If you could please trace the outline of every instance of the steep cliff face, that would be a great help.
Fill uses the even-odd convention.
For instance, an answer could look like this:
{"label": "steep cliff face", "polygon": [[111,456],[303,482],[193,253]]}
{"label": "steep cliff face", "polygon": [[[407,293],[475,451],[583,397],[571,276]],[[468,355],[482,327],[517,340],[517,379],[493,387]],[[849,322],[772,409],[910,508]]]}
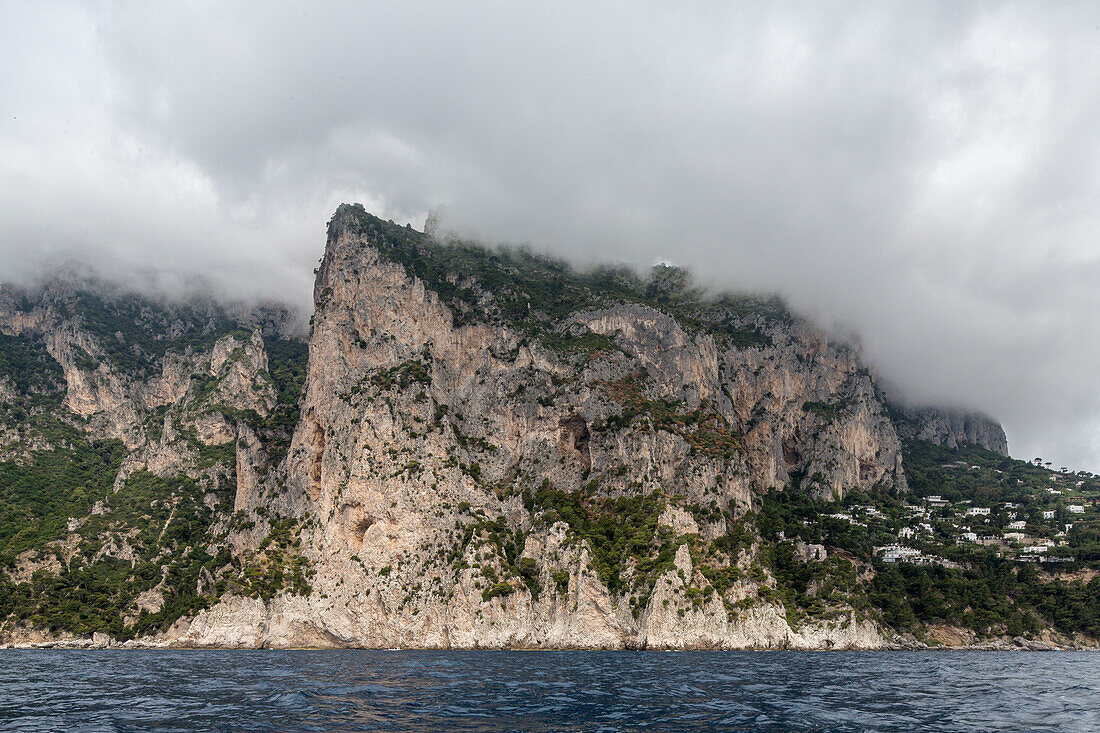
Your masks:
{"label": "steep cliff face", "polygon": [[975,445],[1004,456],[1009,456],[1006,434],[1000,424],[985,415],[942,408],[916,407],[890,405],[899,435],[904,439],[923,441],[956,449],[961,444]]}
{"label": "steep cliff face", "polygon": [[[658,268],[644,277],[619,268],[583,273],[528,253],[444,242],[371,216],[357,206],[342,206],[333,217],[316,282],[308,346],[290,334],[291,315],[277,309],[173,304],[57,282],[37,291],[0,289],[0,483],[11,506],[0,510],[0,643],[97,632],[169,645],[272,646],[711,648],[876,648],[888,644],[870,547],[891,540],[908,515],[902,440],[976,444],[1004,454],[1004,433],[990,420],[944,412],[888,409],[859,353],[767,298],[704,295],[676,268]],[[85,588],[95,614],[65,614],[60,598],[66,587]],[[889,514],[816,516],[873,500],[888,505]],[[51,486],[40,494],[12,491],[13,477]],[[55,487],[41,478],[60,465],[67,479]]]}
{"label": "steep cliff face", "polygon": [[[265,642],[430,646],[872,646],[880,642],[872,623],[858,620],[843,600],[831,601],[833,621],[793,630],[777,605],[760,599],[773,584],[742,521],[763,493],[795,483],[814,495],[833,498],[853,490],[904,491],[899,442],[869,374],[856,353],[788,314],[774,302],[745,299],[710,300],[660,287],[676,273],[660,272],[647,284],[622,271],[594,275],[591,282],[532,256],[434,244],[416,232],[383,222],[354,207],[342,207],[331,222],[328,245],[317,277],[308,374],[286,469],[287,509],[305,520],[302,547],[316,569],[310,597],[286,607]],[[190,644],[232,636],[232,613],[201,618],[186,637]]]}

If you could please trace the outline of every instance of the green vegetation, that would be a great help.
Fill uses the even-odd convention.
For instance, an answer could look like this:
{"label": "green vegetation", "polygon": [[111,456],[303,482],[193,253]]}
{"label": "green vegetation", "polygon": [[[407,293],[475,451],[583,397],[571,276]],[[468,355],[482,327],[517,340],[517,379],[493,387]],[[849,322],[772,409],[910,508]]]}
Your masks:
{"label": "green vegetation", "polygon": [[[969,499],[977,503],[1026,502],[1043,500],[1051,488],[1063,490],[1068,482],[1077,493],[1100,494],[1100,478],[1087,474],[1063,474],[971,445],[964,444],[955,449],[922,441],[908,441],[905,445],[905,469],[911,491],[915,496],[939,495],[952,502]],[[1076,481],[1081,481],[1082,485],[1077,492]],[[1052,474],[1057,479],[1051,482]]]}
{"label": "green vegetation", "polygon": [[[1012,513],[1031,518],[1028,531],[1037,536],[1054,536],[1058,519],[1039,521],[1042,510],[1061,512],[1057,507],[1069,500],[1086,501],[1100,489],[1095,478],[1084,474],[1051,482],[1052,471],[968,445],[954,449],[913,441],[905,446],[905,463],[912,496],[940,495],[963,508],[973,506],[993,507],[990,516],[964,518],[951,506],[936,511],[928,523],[934,529],[906,540],[905,544],[944,561],[925,565],[882,562],[873,549],[898,542],[898,530],[913,523],[913,496],[901,498],[885,492],[866,495],[852,494],[839,501],[823,504],[812,501],[796,487],[765,496],[759,512],[746,518],[754,523],[767,547],[765,558],[776,581],[777,593],[789,610],[812,615],[823,611],[818,601],[827,597],[876,614],[892,627],[920,635],[931,624],[949,624],[968,628],[982,635],[1032,635],[1048,624],[1065,633],[1100,634],[1100,596],[1095,575],[1091,580],[1064,580],[1053,573],[1100,567],[1096,543],[1099,528],[1095,513],[1075,516],[1073,530],[1064,537],[1066,544],[1049,553],[1072,561],[1042,566],[1035,556],[1018,558],[1002,546],[960,543],[956,539],[964,522],[982,537],[998,537],[1009,518],[1008,502]],[[793,548],[795,540],[827,546],[830,557],[823,563],[794,559]],[[1050,494],[1052,483],[1060,485],[1061,495]]]}
{"label": "green vegetation", "polygon": [[[527,508],[545,524],[564,521],[578,538],[588,543],[600,579],[612,593],[631,593],[635,599],[635,608],[640,611],[648,600],[658,577],[671,568],[679,542],[667,527],[658,527],[657,520],[665,505],[664,498],[654,494],[613,498],[596,496],[594,484],[581,491],[565,492],[552,488],[548,483],[524,496]],[[631,572],[628,580],[626,574],[628,567]]]}
{"label": "green vegetation", "polygon": [[26,336],[12,336],[0,333],[0,380],[6,380],[20,403],[29,402],[38,406],[57,407],[64,394],[65,384],[62,367],[51,357],[42,341]]}
{"label": "green vegetation", "polygon": [[705,402],[698,408],[690,412],[684,411],[682,403],[659,399],[652,399],[646,396],[646,375],[639,373],[618,380],[597,382],[595,386],[611,401],[621,406],[621,412],[616,416],[609,418],[599,429],[619,430],[641,419],[646,419],[654,429],[675,433],[684,438],[691,447],[692,453],[718,458],[729,458],[741,449],[732,427],[711,403]]}
{"label": "green vegetation", "polygon": [[[308,345],[298,340],[273,339],[265,344],[269,366],[267,376],[275,386],[278,400],[266,419],[253,410],[238,410],[219,403],[207,404],[204,411],[222,413],[229,421],[247,424],[260,438],[272,463],[277,465],[285,456],[300,415],[299,401],[308,362]],[[191,444],[208,464],[231,461],[235,454],[234,443],[223,446],[205,446],[192,439]],[[200,405],[209,400],[218,383],[218,379],[207,374],[194,374],[193,379],[193,402]]]}
{"label": "green vegetation", "polygon": [[297,406],[304,383],[308,361],[308,346],[305,341],[276,338],[265,339],[265,349],[267,353],[269,365],[269,373],[276,387],[279,405]]}
{"label": "green vegetation", "polygon": [[312,566],[300,552],[300,522],[290,518],[273,519],[271,531],[261,543],[258,553],[244,561],[233,557],[236,580],[234,590],[243,590],[244,594],[267,601],[279,593],[286,591],[296,595],[308,595],[311,591],[309,581],[314,573]]}
{"label": "green vegetation", "polygon": [[[212,595],[198,592],[198,580],[203,568],[210,572],[214,560],[201,549],[206,544],[211,516],[196,485],[185,478],[162,479],[146,472],[132,475],[119,492],[107,492],[102,499],[103,513],[90,513],[77,530],[81,542],[71,555],[54,550],[59,570],[37,569],[29,582],[15,583],[5,580],[4,602],[0,606],[0,619],[27,620],[39,627],[85,635],[102,630],[122,639],[164,628],[182,615],[192,613],[207,606]],[[163,604],[159,610],[127,621],[125,614],[139,594],[159,586],[163,589]],[[125,547],[133,561],[124,561],[115,556]],[[107,556],[102,551],[108,547],[116,550]]]}
{"label": "green vegetation", "polygon": [[810,412],[816,415],[826,422],[832,422],[839,418],[843,411],[842,407],[830,403],[810,401],[803,403],[803,410]]}
{"label": "green vegetation", "polygon": [[595,334],[563,332],[557,328],[573,313],[627,303],[645,304],[674,316],[688,329],[708,331],[721,342],[732,346],[762,348],[772,343],[762,328],[767,322],[789,322],[791,316],[779,299],[728,295],[710,298],[692,286],[685,270],[661,265],[653,269],[645,279],[627,267],[600,267],[587,272],[574,271],[566,262],[533,254],[525,249],[503,247],[494,249],[463,242],[438,243],[418,231],[381,220],[357,205],[347,207],[379,253],[419,278],[451,308],[457,325],[484,319],[504,323],[560,352],[586,354],[614,349],[613,339]]}
{"label": "green vegetation", "polygon": [[180,352],[209,349],[219,337],[232,330],[233,322],[223,309],[210,300],[195,300],[179,303],[172,303],[134,294],[119,292],[110,297],[104,297],[90,290],[78,290],[71,300],[65,301],[62,315],[77,318],[82,330],[92,335],[103,352],[103,358],[119,372],[140,376],[148,376],[166,352]]}
{"label": "green vegetation", "polygon": [[[475,523],[467,524],[446,559],[460,570],[462,554],[472,543],[476,546],[489,549],[491,557],[495,557],[501,565],[504,579],[489,565],[482,565],[480,573],[492,583],[482,594],[485,601],[495,597],[508,596],[516,589],[510,579],[514,578],[526,584],[531,592],[533,598],[537,598],[541,590],[541,585],[536,573],[537,569],[530,558],[520,558],[527,537],[521,529],[511,530],[502,516],[492,520],[486,518],[478,511]],[[459,513],[465,513],[470,507],[459,505]]]}
{"label": "green vegetation", "polygon": [[[636,614],[648,605],[658,578],[673,569],[677,549],[685,545],[703,579],[696,588],[686,577],[683,593],[697,605],[716,595],[724,599],[735,583],[749,579],[761,584],[760,599],[782,603],[791,624],[848,616],[851,611],[880,619],[893,628],[922,637],[933,624],[949,624],[971,629],[979,635],[1034,635],[1049,625],[1064,633],[1100,634],[1100,580],[1061,579],[1044,566],[999,556],[992,547],[956,543],[957,528],[946,518],[935,520],[935,533],[907,542],[943,562],[924,565],[883,562],[875,548],[898,542],[898,530],[909,523],[915,509],[908,498],[885,491],[851,495],[825,504],[810,497],[799,485],[764,495],[758,508],[739,518],[716,501],[695,506],[661,494],[606,496],[595,478],[579,491],[561,491],[545,480],[540,487],[519,492],[538,525],[566,522],[574,538],[587,544],[595,572],[614,595],[628,598]],[[922,476],[932,475],[960,493],[990,499],[1011,498],[1045,506],[1051,473],[967,446],[955,451],[932,446],[910,445],[917,492],[923,491]],[[510,595],[536,571],[533,561],[521,558],[524,536],[510,531],[502,518],[471,523],[449,559],[458,566],[461,550],[476,536],[495,549],[504,572],[483,567],[483,599]],[[724,523],[726,531],[709,543],[694,535],[676,536],[656,521],[670,501],[692,514],[701,527]],[[635,404],[634,415],[678,425],[673,406]],[[551,578],[558,593],[568,592],[569,573],[557,569]],[[1086,555],[1057,569],[1069,571],[1097,565]],[[1020,493],[1016,477],[1025,474],[1042,479]],[[1076,521],[1088,529],[1078,535],[1095,539],[1094,523],[1087,517]],[[755,601],[725,602],[730,615]],[[1074,539],[1068,545],[1074,552],[1090,546]],[[635,394],[620,384],[627,405]],[[975,468],[981,461],[990,467],[987,474]],[[1090,479],[1084,479],[1080,490],[1089,491]],[[1012,481],[1000,482],[1007,472]]]}
{"label": "green vegetation", "polygon": [[[298,524],[275,516],[258,552],[235,557],[225,547],[225,509],[232,504],[235,444],[203,445],[187,423],[176,424],[176,431],[199,455],[199,478],[161,477],[140,470],[115,483],[127,451],[120,441],[89,439],[89,423],[64,408],[65,380],[60,366],[45,349],[43,336],[0,336],[0,423],[10,431],[0,475],[0,630],[21,623],[84,636],[102,630],[119,639],[155,632],[213,603],[226,591],[268,598],[278,592],[307,593],[312,570],[299,551]],[[50,300],[57,313],[92,338],[91,352],[76,347],[76,367],[91,373],[106,365],[123,383],[147,379],[158,373],[167,353],[189,354],[207,350],[228,334],[246,343],[253,335],[212,302],[168,303],[95,286]],[[237,410],[211,402],[219,382],[207,374],[194,374],[187,404],[194,417],[210,410],[255,427],[272,459],[279,460],[298,421],[298,402],[306,371],[307,346],[301,341],[270,337],[265,342],[270,370],[258,378],[270,380],[278,396],[277,406],[265,420],[252,410]],[[160,440],[169,404],[149,411],[144,426],[149,440]],[[35,307],[34,296],[13,289],[8,295],[27,309]],[[255,527],[255,520],[239,517],[231,523],[239,530]],[[283,313],[256,311],[261,319],[279,323]]]}
{"label": "green vegetation", "polygon": [[[28,621],[39,627],[86,636],[104,630],[119,640],[163,630],[183,615],[191,615],[213,603],[226,589],[267,600],[280,591],[308,594],[311,569],[299,552],[298,524],[292,520],[275,519],[257,554],[241,559],[222,549],[216,557],[208,554],[215,516],[204,500],[207,492],[186,477],[161,478],[145,471],[132,474],[118,492],[100,492],[101,512],[89,514],[75,531],[80,539],[75,551],[43,550],[38,553],[39,564],[53,554],[53,568],[48,562],[27,581],[17,583],[0,575],[0,622]],[[155,589],[163,599],[159,609],[130,615],[138,595]],[[215,493],[222,503],[232,500],[228,492]],[[118,559],[119,554],[133,558],[129,561]]]}
{"label": "green vegetation", "polygon": [[[608,488],[598,465],[580,490],[561,490],[524,467],[501,479],[495,448],[446,404],[435,404],[432,430],[448,424],[457,450],[448,463],[498,498],[520,496],[537,530],[564,521],[571,542],[582,543],[601,582],[639,614],[648,606],[659,578],[675,570],[677,552],[688,552],[698,574],[679,573],[683,593],[697,606],[721,599],[731,615],[761,599],[781,603],[792,624],[858,612],[919,636],[936,624],[954,624],[984,635],[1034,635],[1045,627],[1100,636],[1100,521],[1094,504],[1100,496],[1100,477],[1056,471],[965,445],[955,449],[915,441],[904,444],[909,496],[876,491],[821,503],[807,490],[825,477],[797,475],[786,490],[766,494],[745,514],[708,494],[691,500],[660,489],[643,493],[640,484]],[[120,640],[160,630],[232,593],[270,601],[281,592],[309,594],[313,571],[301,551],[302,524],[261,508],[232,514],[236,443],[205,446],[185,420],[173,430],[199,457],[190,478],[137,471],[118,479],[126,450],[120,441],[89,439],[89,422],[64,409],[65,377],[39,337],[0,335],[0,424],[8,430],[0,486],[0,631],[21,623],[83,635],[104,630]],[[768,349],[775,325],[791,319],[779,300],[705,296],[680,269],[660,265],[644,278],[622,267],[577,272],[560,262],[515,249],[492,250],[465,243],[439,244],[408,228],[394,226],[354,209],[361,227],[382,257],[402,265],[444,300],[458,324],[486,321],[501,324],[553,350],[577,367],[620,358],[616,338],[568,321],[573,313],[626,303],[655,307],[727,347]],[[109,297],[83,292],[65,300],[62,309],[94,342],[73,356],[86,372],[108,367],[125,381],[156,375],[166,354],[198,353],[229,334],[246,343],[253,332],[211,303],[168,304],[126,295]],[[456,526],[437,558],[454,572],[473,572],[484,602],[522,592],[567,594],[574,568],[542,567],[523,554],[531,524],[516,526],[461,501]],[[197,362],[187,399],[145,413],[145,438],[161,439],[166,416],[191,419],[215,412],[255,430],[272,462],[283,460],[296,424],[309,355],[304,342],[266,336],[269,369],[252,386],[273,389],[278,401],[269,416],[220,404],[219,380]],[[681,436],[694,455],[733,461],[742,450],[742,434],[708,401],[691,410],[682,402],[660,397],[646,372],[597,371],[588,384],[615,410],[592,433],[640,426]],[[390,400],[400,391],[427,402],[434,364],[426,354],[369,374],[347,394]],[[657,519],[670,506],[690,513],[702,531],[677,536]],[[897,543],[901,532],[926,564],[883,562],[881,547]],[[801,408],[827,424],[843,416],[844,403],[805,401]],[[395,464],[399,474],[430,476],[435,468],[424,456],[408,455]],[[1030,540],[1050,541],[1043,562],[1004,530],[1022,526]],[[254,531],[257,550],[231,553],[230,532]],[[409,575],[387,564],[376,575],[396,581]],[[539,394],[539,405],[559,405],[558,395]],[[555,375],[554,388],[570,390],[569,379]],[[970,507],[989,508],[991,513],[967,518]],[[754,587],[759,594],[733,603]],[[936,494],[946,502],[921,502]]]}
{"label": "green vegetation", "polygon": [[124,454],[124,447],[117,441],[76,442],[70,447],[34,453],[28,460],[11,460],[0,463],[0,567],[13,565],[16,555],[26,550],[39,548],[51,541],[65,537],[68,518],[86,516],[96,501],[107,498]]}
{"label": "green vegetation", "polygon": [[405,390],[414,384],[431,385],[431,376],[428,366],[421,361],[405,361],[391,368],[376,373],[371,380],[374,385],[382,390],[391,389]]}

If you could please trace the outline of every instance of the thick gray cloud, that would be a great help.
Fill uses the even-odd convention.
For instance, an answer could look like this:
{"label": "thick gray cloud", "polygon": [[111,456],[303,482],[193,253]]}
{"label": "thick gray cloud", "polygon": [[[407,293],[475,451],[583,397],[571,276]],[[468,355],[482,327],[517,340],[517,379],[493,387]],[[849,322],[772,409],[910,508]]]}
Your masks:
{"label": "thick gray cloud", "polygon": [[1015,454],[1100,470],[1100,301],[1095,284],[1100,276],[1100,12],[1095,4],[767,3],[704,5],[555,3],[540,9],[517,3],[286,4],[9,4],[0,41],[0,265],[13,277],[63,256],[78,256],[111,273],[202,274],[237,295],[274,295],[305,303],[326,220],[340,201],[359,201],[383,216],[419,224],[428,210],[443,207],[445,226],[489,240],[521,242],[583,262],[672,260],[719,287],[775,291],[834,329],[861,333],[866,356],[911,400],[980,408],[1004,421]]}

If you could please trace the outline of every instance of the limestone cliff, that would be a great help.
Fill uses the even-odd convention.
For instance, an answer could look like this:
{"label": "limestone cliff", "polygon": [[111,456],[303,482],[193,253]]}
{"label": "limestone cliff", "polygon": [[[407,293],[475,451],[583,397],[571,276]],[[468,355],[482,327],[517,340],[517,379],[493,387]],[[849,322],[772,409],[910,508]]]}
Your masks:
{"label": "limestone cliff", "polygon": [[[331,221],[328,244],[317,277],[307,380],[286,467],[288,506],[305,524],[302,547],[316,569],[310,597],[279,608],[263,625],[283,629],[263,636],[264,643],[399,646],[562,646],[629,647],[874,646],[880,642],[873,625],[841,602],[834,609],[835,621],[792,630],[781,607],[759,599],[771,584],[752,543],[731,547],[728,533],[765,493],[795,482],[814,495],[833,498],[852,490],[904,491],[900,444],[870,375],[856,353],[769,301],[678,297],[668,310],[639,283],[628,282],[621,299],[605,279],[541,292],[556,263],[441,244],[344,206]],[[232,637],[233,613],[201,617],[184,638],[191,644]],[[625,537],[593,539],[593,528],[609,515]]]}
{"label": "limestone cliff", "polygon": [[[168,645],[265,646],[713,648],[874,648],[895,643],[866,590],[875,571],[849,544],[826,546],[782,507],[875,496],[899,506],[907,489],[901,437],[1006,450],[996,424],[939,412],[890,412],[860,354],[770,298],[704,295],[680,269],[660,267],[643,276],[622,268],[578,273],[558,262],[520,251],[448,242],[373,217],[357,206],[342,206],[333,217],[316,279],[308,348],[287,333],[290,317],[272,309],[164,305],[57,285],[42,292],[0,291],[0,330],[13,363],[35,365],[31,382],[0,376],[0,401],[22,411],[6,413],[0,446],[12,467],[77,449],[103,452],[98,478],[63,498],[73,515],[37,525],[35,540],[4,535],[9,567],[0,577],[20,600],[0,607],[0,642],[42,634],[52,587],[42,579],[124,578],[109,591],[114,616],[45,623],[53,635],[99,632]],[[49,416],[57,430],[32,430],[35,416]]]}

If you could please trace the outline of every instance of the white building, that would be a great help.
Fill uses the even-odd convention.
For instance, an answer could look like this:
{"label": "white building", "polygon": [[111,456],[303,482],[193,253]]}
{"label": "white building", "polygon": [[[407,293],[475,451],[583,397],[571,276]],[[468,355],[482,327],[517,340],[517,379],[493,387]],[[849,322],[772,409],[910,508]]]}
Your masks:
{"label": "white building", "polygon": [[906,539],[914,537],[916,533],[914,529],[910,527],[904,527],[899,530],[898,535],[899,539]]}
{"label": "white building", "polygon": [[879,548],[876,548],[876,552],[881,554],[883,562],[889,563],[902,562],[911,562],[916,560],[922,556],[919,550],[895,544]]}
{"label": "white building", "polygon": [[1024,530],[1026,527],[1026,521],[1022,520],[1018,520],[1009,523],[1006,528],[1010,530]]}
{"label": "white building", "polygon": [[938,495],[925,497],[925,501],[930,505],[938,507],[942,507],[948,505],[949,502]]}
{"label": "white building", "polygon": [[991,509],[986,507],[971,507],[966,510],[966,516],[985,516],[990,515]]}
{"label": "white building", "polygon": [[959,539],[963,541],[974,543],[978,542],[978,537],[975,532],[970,531],[966,531],[968,532],[963,532],[959,535]]}
{"label": "white building", "polygon": [[1003,535],[1004,541],[1017,542],[1024,540],[1026,537],[1025,533],[1016,532],[1008,532]]}
{"label": "white building", "polygon": [[1083,514],[1085,510],[1083,505],[1067,505],[1067,511],[1073,514]]}
{"label": "white building", "polygon": [[1055,511],[1051,510],[1043,510],[1042,513],[1042,519],[1053,519],[1055,515]]}

